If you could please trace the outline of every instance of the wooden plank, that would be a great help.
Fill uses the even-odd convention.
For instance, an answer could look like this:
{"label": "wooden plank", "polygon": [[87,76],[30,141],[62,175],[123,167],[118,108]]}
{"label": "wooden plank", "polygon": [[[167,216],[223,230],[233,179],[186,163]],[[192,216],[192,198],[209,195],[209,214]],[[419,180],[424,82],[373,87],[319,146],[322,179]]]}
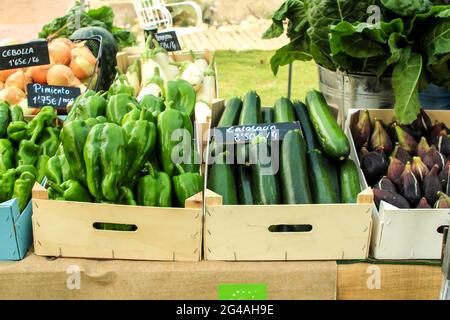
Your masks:
{"label": "wooden plank", "polygon": [[233,37],[230,33],[231,32],[223,32],[219,31],[217,32],[219,37],[222,38],[225,43],[226,50],[231,50],[238,51],[242,50],[241,46],[241,42],[238,41],[238,39]]}
{"label": "wooden plank", "polygon": [[379,264],[377,265],[359,263],[361,264],[340,264],[337,266],[338,272],[338,300],[406,300],[439,299],[442,275],[438,266],[390,265]]}
{"label": "wooden plank", "polygon": [[335,262],[272,262],[268,263],[202,262],[159,262],[137,261],[107,261],[79,259],[70,259],[60,258],[52,261],[31,254],[23,261],[16,263],[0,263],[0,299],[88,299],[101,300],[105,299],[170,300],[217,300],[219,284],[264,284],[267,289],[267,298],[273,300],[281,299],[298,300],[308,299],[331,300],[336,298],[337,271]]}

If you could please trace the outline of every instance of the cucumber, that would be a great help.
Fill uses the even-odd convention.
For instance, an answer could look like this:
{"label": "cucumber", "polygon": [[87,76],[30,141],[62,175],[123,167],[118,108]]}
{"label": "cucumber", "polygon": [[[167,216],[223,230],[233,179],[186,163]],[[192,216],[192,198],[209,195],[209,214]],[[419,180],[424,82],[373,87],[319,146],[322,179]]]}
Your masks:
{"label": "cucumber", "polygon": [[223,205],[234,205],[238,204],[236,189],[233,172],[232,166],[226,163],[226,157],[227,153],[225,152],[222,157],[222,161],[218,161],[209,167],[208,178],[207,185],[208,189],[222,196],[223,198]]}
{"label": "cucumber", "polygon": [[356,203],[358,194],[361,192],[361,188],[359,179],[358,170],[356,164],[351,159],[347,159],[341,166],[340,170],[341,190],[341,199],[342,203]]}
{"label": "cucumber", "polygon": [[254,205],[251,182],[252,184],[251,172],[250,168],[243,165],[235,166],[236,173],[235,177],[236,187],[238,197],[238,201],[240,205]]}
{"label": "cucumber", "polygon": [[329,173],[330,179],[333,187],[336,194],[337,202],[340,202],[341,198],[341,194],[340,175],[340,166],[335,164],[333,160],[328,157],[324,156],[323,159],[324,159],[324,163]]}
{"label": "cucumber", "polygon": [[274,170],[272,161],[268,164],[262,163],[262,158],[258,155],[263,154],[270,153],[267,141],[264,137],[259,136],[252,140],[250,147],[252,179],[252,191],[254,199],[254,203],[258,205],[263,205],[282,204],[282,197],[280,184],[277,176]]}
{"label": "cucumber", "polygon": [[274,123],[274,109],[272,108],[266,107],[268,108],[262,108],[262,122],[265,124],[270,124]]}
{"label": "cucumber", "polygon": [[310,118],[323,150],[325,154],[335,159],[344,160],[350,154],[350,144],[344,132],[333,116],[323,96],[320,92],[314,90],[307,93],[306,99],[306,103],[309,115]]}
{"label": "cucumber", "polygon": [[337,196],[327,169],[325,165],[324,158],[320,150],[314,150],[308,152],[308,164],[311,192],[314,202],[318,204],[330,204],[338,202]]}
{"label": "cucumber", "polygon": [[321,147],[309,117],[308,112],[306,106],[302,102],[298,101],[294,101],[293,105],[296,115],[296,119],[301,123],[302,131],[308,147],[308,152],[316,149],[320,150]]}
{"label": "cucumber", "polygon": [[242,107],[242,101],[239,97],[235,97],[228,100],[223,113],[221,117],[217,126],[218,127],[230,127],[239,123],[239,119]]}
{"label": "cucumber", "polygon": [[275,122],[279,123],[282,122],[294,122],[295,120],[295,113],[294,108],[290,100],[286,98],[283,97],[276,101],[274,108],[274,118]]}
{"label": "cucumber", "polygon": [[239,120],[239,125],[245,125],[258,124],[262,122],[261,109],[261,101],[259,95],[254,91],[249,91],[245,96],[243,100],[243,104],[242,109]]}
{"label": "cucumber", "polygon": [[280,161],[280,168],[281,186],[284,204],[308,204],[312,203],[312,199],[308,177],[308,172],[306,154],[307,150],[306,143],[302,135],[301,131],[297,129],[287,132],[281,144]]}

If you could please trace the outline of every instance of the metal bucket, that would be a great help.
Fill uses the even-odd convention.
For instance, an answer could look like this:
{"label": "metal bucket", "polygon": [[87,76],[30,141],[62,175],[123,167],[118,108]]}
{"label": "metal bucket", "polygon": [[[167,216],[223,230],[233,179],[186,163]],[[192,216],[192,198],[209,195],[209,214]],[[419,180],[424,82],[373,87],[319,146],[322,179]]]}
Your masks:
{"label": "metal bucket", "polygon": [[374,76],[367,74],[350,74],[338,71],[332,71],[318,65],[319,73],[320,89],[329,104],[338,108],[342,116],[343,113],[346,119],[349,109],[361,108],[364,109],[379,109],[392,108],[394,100],[391,78],[385,77],[378,79]]}

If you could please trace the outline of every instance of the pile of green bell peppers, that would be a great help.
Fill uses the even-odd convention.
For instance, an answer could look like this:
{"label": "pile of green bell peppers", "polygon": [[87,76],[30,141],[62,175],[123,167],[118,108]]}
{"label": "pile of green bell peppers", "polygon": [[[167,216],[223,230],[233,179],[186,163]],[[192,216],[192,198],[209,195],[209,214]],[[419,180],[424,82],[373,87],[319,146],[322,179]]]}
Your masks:
{"label": "pile of green bell peppers", "polygon": [[10,106],[8,103],[0,101],[0,203],[12,199],[17,199],[20,211],[24,210],[30,199],[33,186],[35,182],[42,182],[46,174],[46,168],[50,158],[56,154],[60,145],[59,130],[57,123],[57,113],[55,109],[51,107],[43,107],[40,111],[30,122],[26,122],[21,106]]}

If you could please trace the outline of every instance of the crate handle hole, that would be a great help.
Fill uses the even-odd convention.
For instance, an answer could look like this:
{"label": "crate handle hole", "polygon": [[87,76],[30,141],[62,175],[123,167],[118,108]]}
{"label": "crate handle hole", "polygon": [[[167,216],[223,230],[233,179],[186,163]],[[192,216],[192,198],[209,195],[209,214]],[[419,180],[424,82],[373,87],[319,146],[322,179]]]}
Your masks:
{"label": "crate handle hole", "polygon": [[444,225],[442,226],[441,226],[437,228],[437,231],[439,234],[443,234],[445,230],[445,228],[447,228],[450,226]]}
{"label": "crate handle hole", "polygon": [[100,222],[97,222],[93,224],[94,229],[99,230],[115,231],[124,232],[134,232],[138,229],[136,225],[124,224],[116,224]]}
{"label": "crate handle hole", "polygon": [[307,224],[295,225],[290,225],[283,224],[279,225],[272,225],[268,228],[269,232],[276,233],[300,233],[311,232],[313,228],[312,225]]}

